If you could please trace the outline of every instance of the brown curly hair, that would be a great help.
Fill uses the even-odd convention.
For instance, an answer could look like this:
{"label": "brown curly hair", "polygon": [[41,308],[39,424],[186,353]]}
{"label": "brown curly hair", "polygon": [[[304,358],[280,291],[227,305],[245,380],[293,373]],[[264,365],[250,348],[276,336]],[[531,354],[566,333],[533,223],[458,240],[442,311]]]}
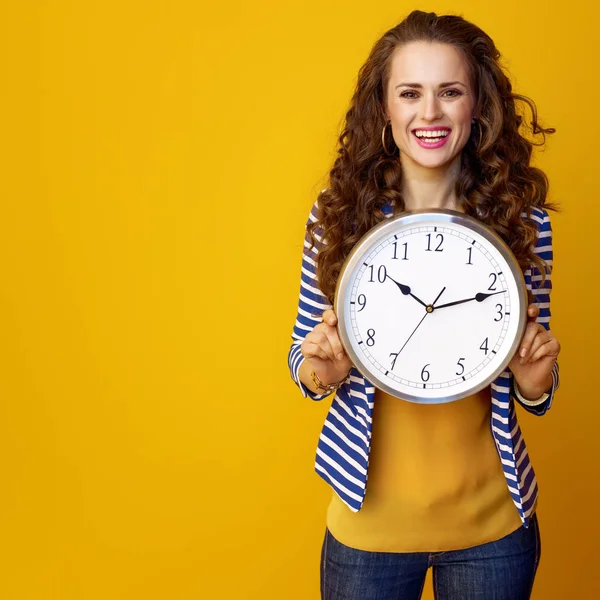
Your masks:
{"label": "brown curly hair", "polygon": [[[465,213],[474,217],[498,233],[511,249],[523,271],[533,265],[545,276],[549,267],[533,251],[537,236],[537,226],[530,218],[533,206],[556,210],[556,206],[547,202],[548,180],[543,171],[530,165],[533,146],[544,146],[546,134],[554,133],[554,129],[540,127],[535,104],[531,99],[512,92],[511,83],[499,63],[500,55],[491,38],[478,27],[458,16],[413,11],[407,18],[388,31],[375,43],[366,62],[359,71],[358,80],[338,143],[337,157],[329,173],[329,185],[318,196],[319,218],[308,226],[309,237],[315,245],[317,231],[326,243],[319,246],[317,271],[320,289],[332,303],[337,279],[344,261],[354,246],[365,233],[384,218],[382,207],[390,203],[396,213],[406,210],[401,190],[402,171],[398,147],[389,155],[382,146],[381,133],[386,123],[385,104],[392,56],[396,48],[409,42],[424,41],[451,45],[463,52],[477,99],[476,108],[477,120],[461,156],[461,169],[455,185],[456,196]],[[519,131],[524,118],[516,112],[517,101],[531,110],[531,133],[542,137],[529,139]],[[529,217],[523,220],[522,211]],[[386,140],[388,151],[391,142]]]}

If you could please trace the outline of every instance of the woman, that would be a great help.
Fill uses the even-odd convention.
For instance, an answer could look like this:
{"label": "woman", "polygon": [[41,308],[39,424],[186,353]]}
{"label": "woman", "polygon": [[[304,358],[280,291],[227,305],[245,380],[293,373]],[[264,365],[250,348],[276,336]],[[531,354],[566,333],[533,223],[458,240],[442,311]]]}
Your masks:
{"label": "woman", "polygon": [[[538,126],[534,102],[512,93],[510,82],[498,64],[499,54],[489,36],[463,18],[416,11],[378,40],[361,70],[327,189],[321,192],[307,224],[299,309],[289,356],[290,372],[304,395],[319,401],[335,390],[336,394],[319,440],[315,469],[333,488],[321,561],[321,595],[328,600],[420,599],[427,569],[432,566],[436,599],[529,599],[540,555],[537,515],[537,484],[516,418],[515,401],[536,415],[547,412],[559,383],[557,357],[561,346],[549,329],[552,250],[546,175],[529,164],[533,144],[521,135],[514,101],[522,101],[531,109],[533,133],[543,135],[554,131]],[[340,344],[332,305],[336,280],[344,260],[358,240],[378,222],[394,213],[423,208],[453,209],[475,217],[503,237],[521,266],[534,302],[528,307],[528,321],[518,352],[497,380],[481,392],[456,402],[432,405],[408,403],[376,390],[353,366]]]}

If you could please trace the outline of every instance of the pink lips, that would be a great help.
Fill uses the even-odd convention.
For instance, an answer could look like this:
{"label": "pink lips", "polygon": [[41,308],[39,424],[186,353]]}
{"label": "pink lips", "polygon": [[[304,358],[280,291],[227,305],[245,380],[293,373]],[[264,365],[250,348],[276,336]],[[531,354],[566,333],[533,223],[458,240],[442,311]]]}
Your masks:
{"label": "pink lips", "polygon": [[418,128],[418,130],[423,131],[447,131],[450,133],[438,141],[434,142],[427,141],[429,138],[420,138],[416,136],[416,130],[413,130],[412,132],[418,144],[422,147],[428,149],[436,149],[441,147],[445,145],[447,141],[451,134],[451,129],[447,127],[426,127],[422,128]]}

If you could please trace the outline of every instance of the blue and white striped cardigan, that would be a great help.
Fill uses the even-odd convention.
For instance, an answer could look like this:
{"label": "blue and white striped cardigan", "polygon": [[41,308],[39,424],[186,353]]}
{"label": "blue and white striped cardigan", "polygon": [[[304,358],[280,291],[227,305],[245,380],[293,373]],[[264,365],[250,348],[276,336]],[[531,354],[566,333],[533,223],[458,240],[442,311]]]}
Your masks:
{"label": "blue and white striped cardigan", "polygon": [[[325,421],[318,443],[314,468],[322,478],[329,483],[344,503],[354,512],[359,512],[365,499],[371,436],[375,387],[353,367],[348,377],[337,391]],[[514,393],[512,372],[507,367],[491,385],[492,406],[491,429],[509,491],[523,523],[527,527],[537,504],[538,486],[516,415],[515,402],[519,402]],[[305,336],[322,320],[320,314],[331,306],[319,289],[316,274],[316,257],[321,239],[317,230],[316,244],[311,250],[308,235],[305,235],[298,314],[292,335],[293,340],[288,357],[291,376],[305,397],[320,400],[327,396],[314,394],[299,381],[298,372],[304,359],[300,347]],[[549,330],[551,281],[549,272],[543,287],[541,273],[533,266],[524,273],[527,290],[531,290],[540,311],[537,321]],[[538,235],[534,252],[545,260],[551,270],[553,257],[550,218],[544,209],[534,208],[531,217],[538,227]],[[550,408],[554,394],[559,386],[559,370],[556,362],[552,372],[552,386],[547,399],[541,404],[534,406],[522,405],[527,411],[541,416]],[[318,201],[314,205],[307,224],[317,219]],[[383,211],[387,217],[392,215],[392,206],[386,206]],[[532,290],[532,282],[537,286]]]}

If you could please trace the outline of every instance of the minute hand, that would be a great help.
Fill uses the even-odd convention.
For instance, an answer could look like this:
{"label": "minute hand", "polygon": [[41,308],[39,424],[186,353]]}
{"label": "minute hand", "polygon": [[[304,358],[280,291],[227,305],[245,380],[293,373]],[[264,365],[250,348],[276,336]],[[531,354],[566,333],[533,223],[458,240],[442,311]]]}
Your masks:
{"label": "minute hand", "polygon": [[439,309],[460,304],[469,302],[474,301],[481,302],[491,296],[505,292],[505,290],[500,291],[487,294],[483,293],[477,293],[474,297],[466,299],[456,301],[437,306],[436,305],[435,310],[439,310]]}

